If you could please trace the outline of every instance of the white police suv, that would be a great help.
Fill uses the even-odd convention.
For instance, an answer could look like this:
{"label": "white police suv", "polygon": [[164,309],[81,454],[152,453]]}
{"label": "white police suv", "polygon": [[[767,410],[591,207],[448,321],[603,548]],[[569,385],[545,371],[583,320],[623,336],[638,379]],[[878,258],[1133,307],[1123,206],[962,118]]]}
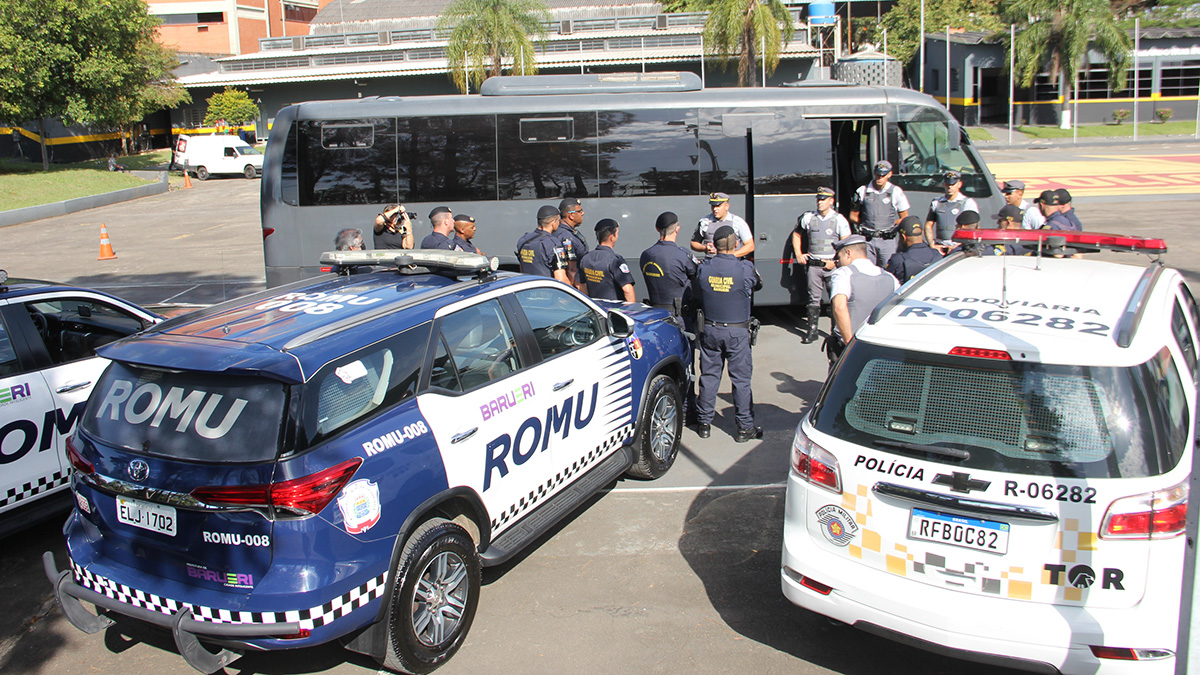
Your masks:
{"label": "white police suv", "polygon": [[[637,304],[601,306],[555,280],[493,271],[488,259],[471,253],[417,250],[331,253],[322,260],[341,273],[302,281],[165,322],[144,333],[101,350],[113,362],[98,383],[68,448],[77,505],[66,526],[69,567],[60,573],[50,552],[43,558],[59,604],[73,625],[92,634],[111,622],[103,613],[121,614],[170,629],[185,660],[202,673],[218,671],[244,651],[297,648],[338,639],[352,650],[372,655],[388,669],[418,673],[435,669],[459,648],[472,622],[480,593],[480,568],[504,562],[621,474],[655,479],[673,465],[682,426],[680,392],[686,385],[687,344],[668,313]],[[101,608],[100,617],[84,609],[80,599]]]}
{"label": "white police suv", "polygon": [[69,467],[64,460],[63,445],[82,413],[88,395],[108,362],[95,356],[96,348],[149,326],[161,319],[158,315],[99,291],[38,281],[11,279],[0,269],[0,538],[57,512],[64,512],[70,503],[68,485]]}
{"label": "white police suv", "polygon": [[[1040,672],[1173,673],[1188,493],[1197,411],[1197,307],[1180,274],[1159,264],[1163,241],[1084,233],[1073,233],[987,230],[959,233],[968,248],[1018,247],[1031,255],[952,255],[907,284],[879,306],[848,348],[795,435],[787,493],[781,575],[784,594],[795,604],[878,635],[960,658]],[[1072,252],[1098,249],[1143,252],[1154,258],[1148,267],[1069,257]]]}

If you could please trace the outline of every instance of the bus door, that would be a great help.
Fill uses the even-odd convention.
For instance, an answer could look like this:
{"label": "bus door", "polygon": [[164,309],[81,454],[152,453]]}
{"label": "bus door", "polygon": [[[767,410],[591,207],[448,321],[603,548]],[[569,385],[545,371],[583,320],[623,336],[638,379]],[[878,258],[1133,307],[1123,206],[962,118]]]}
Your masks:
{"label": "bus door", "polygon": [[804,212],[815,209],[815,193],[820,186],[833,186],[834,167],[830,144],[831,125],[828,119],[807,119],[799,107],[716,110],[704,111],[708,119],[702,126],[701,139],[706,133],[742,144],[745,149],[744,171],[745,210],[743,214],[755,235],[754,263],[763,280],[763,287],[755,296],[755,304],[769,305],[806,304],[807,289],[805,266],[795,263],[791,235],[799,218]]}
{"label": "bus door", "polygon": [[831,139],[836,185],[832,186],[838,194],[837,205],[839,212],[848,217],[852,208],[853,196],[858,188],[873,180],[872,169],[875,163],[885,158],[883,151],[882,135],[883,123],[882,117],[865,117],[848,119],[830,119]]}

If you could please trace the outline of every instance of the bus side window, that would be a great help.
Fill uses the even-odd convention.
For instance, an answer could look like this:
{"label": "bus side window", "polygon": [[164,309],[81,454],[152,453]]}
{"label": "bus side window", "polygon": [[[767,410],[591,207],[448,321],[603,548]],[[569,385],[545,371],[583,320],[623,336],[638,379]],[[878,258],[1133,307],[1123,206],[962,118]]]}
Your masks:
{"label": "bus side window", "polygon": [[598,113],[600,197],[661,196],[692,196],[700,194],[700,173],[697,134],[697,112],[693,109],[662,110],[605,111]]}
{"label": "bus side window", "polygon": [[388,203],[396,201],[397,181],[395,120],[391,118],[364,118],[352,120],[299,121],[298,153],[299,165],[299,200],[302,205],[336,205]]}
{"label": "bus side window", "polygon": [[286,137],[281,163],[280,181],[281,199],[284,203],[294,206],[299,205],[299,195],[297,177],[298,173],[297,150],[297,124],[293,122]]}
{"label": "bus side window", "polygon": [[563,197],[594,197],[598,196],[597,163],[596,114],[592,112],[569,113],[498,115],[498,134],[499,190],[501,199],[555,199]]}
{"label": "bus side window", "polygon": [[495,115],[453,116],[401,118],[397,120],[397,141],[399,202],[429,202],[492,200],[498,199],[496,161],[496,122]]}

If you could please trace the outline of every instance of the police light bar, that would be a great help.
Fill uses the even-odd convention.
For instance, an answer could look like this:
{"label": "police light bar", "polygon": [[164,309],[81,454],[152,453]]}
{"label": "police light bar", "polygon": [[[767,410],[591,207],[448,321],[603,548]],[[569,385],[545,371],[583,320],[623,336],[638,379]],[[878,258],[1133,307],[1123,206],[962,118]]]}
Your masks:
{"label": "police light bar", "polygon": [[953,240],[963,242],[1003,243],[1039,242],[1051,237],[1062,237],[1065,245],[1088,248],[1158,254],[1167,252],[1167,245],[1163,239],[1137,237],[1091,232],[1084,232],[1057,230],[1012,230],[990,229],[967,230],[959,229],[954,232]]}
{"label": "police light bar", "polygon": [[465,274],[495,271],[499,266],[499,259],[462,251],[450,251],[434,249],[416,249],[408,250],[386,249],[343,251],[331,251],[322,253],[320,260],[321,265],[334,265],[342,267],[365,265],[375,265],[391,267],[401,267],[413,265]]}

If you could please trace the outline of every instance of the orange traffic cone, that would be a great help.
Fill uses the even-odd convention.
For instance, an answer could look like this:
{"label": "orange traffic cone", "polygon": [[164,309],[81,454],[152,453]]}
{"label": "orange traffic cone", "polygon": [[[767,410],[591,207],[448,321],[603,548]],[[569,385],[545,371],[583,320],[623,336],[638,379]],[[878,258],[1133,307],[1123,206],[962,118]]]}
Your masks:
{"label": "orange traffic cone", "polygon": [[190,175],[185,168],[184,175],[184,180],[183,189],[189,189],[194,188],[190,179]]}
{"label": "orange traffic cone", "polygon": [[107,230],[106,225],[102,222],[100,236],[100,248],[98,260],[107,260],[116,259],[117,257],[110,242]]}

